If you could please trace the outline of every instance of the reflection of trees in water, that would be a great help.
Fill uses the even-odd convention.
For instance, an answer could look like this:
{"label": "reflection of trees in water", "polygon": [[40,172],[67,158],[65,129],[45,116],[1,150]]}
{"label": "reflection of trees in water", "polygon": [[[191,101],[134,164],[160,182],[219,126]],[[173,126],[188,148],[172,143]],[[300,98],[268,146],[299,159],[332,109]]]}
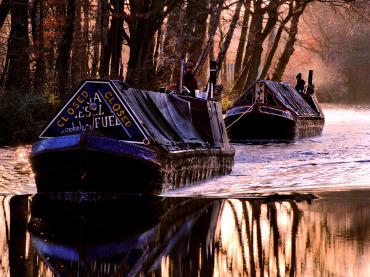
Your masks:
{"label": "reflection of trees in water", "polygon": [[359,198],[353,196],[353,192],[348,199],[343,198],[323,200],[319,199],[308,210],[306,205],[299,204],[299,207],[304,210],[303,218],[299,227],[297,246],[297,260],[301,262],[297,272],[297,276],[306,276],[307,272],[313,276],[370,276],[370,269],[369,265],[370,253],[370,210],[369,193],[362,192]]}
{"label": "reflection of trees in water", "polygon": [[[296,264],[296,240],[300,217],[300,211],[294,201],[289,201],[282,203],[270,202],[265,204],[258,200],[252,201],[228,200],[223,203],[220,213],[220,222],[215,238],[216,251],[215,258],[219,262],[215,267],[215,274],[221,276],[233,274],[239,275],[258,276],[269,276],[267,275],[279,276],[284,275],[295,276]],[[283,214],[288,221],[280,222],[278,217]],[[278,225],[284,225],[283,228]]]}
{"label": "reflection of trees in water", "polygon": [[3,274],[4,276],[8,276],[9,272],[9,254],[8,256],[9,242],[10,239],[9,234],[9,210],[8,208],[10,197],[2,196],[0,196],[1,205],[0,220],[0,257],[1,255],[0,264],[0,268],[3,272],[0,271],[0,275]]}
{"label": "reflection of trees in water", "polygon": [[0,253],[1,257],[0,270],[0,276],[41,276],[51,276],[51,272],[47,265],[43,263],[37,253],[33,248],[26,230],[27,223],[30,215],[29,210],[29,202],[30,200],[28,196],[0,196],[1,205],[0,212]]}
{"label": "reflection of trees in water", "polygon": [[[54,220],[54,211],[50,211],[51,218],[38,219],[31,216],[29,209],[29,197],[25,196],[0,198],[2,204],[0,208],[0,249],[2,257],[1,262],[0,275],[21,276],[50,276],[54,274],[83,273],[117,276],[141,275],[158,276],[338,276],[368,276],[369,270],[367,263],[370,256],[370,201],[316,200],[311,204],[288,199],[277,202],[260,200],[218,200],[164,199],[149,207],[144,209],[138,215],[130,215],[141,207],[147,202],[124,204],[122,210],[113,209],[111,220],[104,221],[103,217],[113,206],[96,216],[93,208],[92,217],[82,216],[76,227],[71,226],[61,233],[53,232],[71,221],[69,213],[65,214],[65,219],[60,218],[66,209],[62,204],[61,214]],[[47,243],[55,243],[61,246],[72,247],[69,239],[78,232],[86,231],[90,235],[93,228],[105,233],[88,242],[98,247],[104,246],[107,251],[115,244],[137,242],[135,247],[122,248],[103,259],[97,258],[87,262],[84,257],[88,256],[87,248],[83,247],[85,240],[75,242],[76,249],[81,251],[81,259],[77,265],[75,261],[56,257],[44,256],[41,249],[35,248],[31,241],[38,227]],[[25,226],[31,222],[33,224],[28,233]],[[51,209],[50,205],[44,205],[42,210]],[[77,238],[83,239],[84,234],[77,234]]]}
{"label": "reflection of trees in water", "polygon": [[347,200],[343,198],[334,200],[315,200],[312,204],[290,200],[278,202],[264,202],[260,200],[247,201],[239,200],[225,200],[220,211],[219,222],[215,238],[215,266],[214,271],[217,276],[237,275],[242,276],[370,276],[370,269],[368,265],[370,254],[370,207],[368,198],[360,204],[358,200]]}

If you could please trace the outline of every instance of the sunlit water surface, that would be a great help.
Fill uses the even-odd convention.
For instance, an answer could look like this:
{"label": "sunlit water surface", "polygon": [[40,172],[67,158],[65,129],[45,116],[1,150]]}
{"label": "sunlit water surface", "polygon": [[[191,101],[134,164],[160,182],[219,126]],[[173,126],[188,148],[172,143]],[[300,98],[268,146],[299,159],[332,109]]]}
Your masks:
{"label": "sunlit water surface", "polygon": [[235,144],[236,153],[234,169],[231,174],[199,185],[166,194],[166,195],[189,196],[196,196],[238,197],[252,193],[258,193],[317,191],[357,188],[370,188],[370,106],[350,106],[324,105],[324,110],[326,122],[322,136],[304,139],[289,143],[276,143],[267,142],[263,143]]}

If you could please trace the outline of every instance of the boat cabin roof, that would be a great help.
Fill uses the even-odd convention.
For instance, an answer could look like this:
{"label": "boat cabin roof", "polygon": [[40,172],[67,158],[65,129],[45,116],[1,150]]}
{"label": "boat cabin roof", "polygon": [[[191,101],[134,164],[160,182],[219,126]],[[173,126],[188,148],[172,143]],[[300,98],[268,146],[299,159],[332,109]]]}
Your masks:
{"label": "boat cabin roof", "polygon": [[266,80],[259,80],[250,86],[235,102],[233,106],[236,106],[248,104],[253,104],[255,92],[259,89],[263,89],[265,99],[266,99],[265,103],[268,105],[278,105],[283,107],[291,111],[300,116],[318,116],[320,115],[319,111],[310,106],[300,93],[298,92],[287,83],[283,82],[278,82]]}

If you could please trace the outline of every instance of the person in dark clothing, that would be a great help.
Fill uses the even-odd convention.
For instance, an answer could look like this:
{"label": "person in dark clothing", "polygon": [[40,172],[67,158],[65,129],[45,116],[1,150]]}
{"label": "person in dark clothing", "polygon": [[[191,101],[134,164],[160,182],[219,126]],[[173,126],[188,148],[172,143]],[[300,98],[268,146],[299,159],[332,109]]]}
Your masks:
{"label": "person in dark clothing", "polygon": [[195,90],[199,89],[198,88],[197,81],[194,76],[193,71],[193,63],[191,62],[187,62],[185,65],[183,77],[183,86],[187,88],[190,91],[188,95],[194,97],[195,97]]}
{"label": "person in dark clothing", "polygon": [[300,72],[296,77],[297,82],[295,88],[299,93],[303,93],[305,85],[305,81],[302,79],[302,75]]}

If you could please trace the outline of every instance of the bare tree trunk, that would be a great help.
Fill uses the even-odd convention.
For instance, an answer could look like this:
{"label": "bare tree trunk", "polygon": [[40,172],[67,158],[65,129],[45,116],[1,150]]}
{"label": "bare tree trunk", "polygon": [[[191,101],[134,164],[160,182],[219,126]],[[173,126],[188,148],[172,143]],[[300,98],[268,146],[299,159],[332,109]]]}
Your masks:
{"label": "bare tree trunk", "polygon": [[102,19],[100,28],[101,38],[100,64],[99,71],[100,78],[108,78],[109,76],[109,61],[110,53],[108,37],[109,27],[109,17],[108,0],[101,0],[101,9]]}
{"label": "bare tree trunk", "polygon": [[235,79],[236,79],[241,69],[242,62],[242,58],[244,53],[245,44],[247,36],[250,14],[250,10],[251,0],[246,0],[243,20],[241,33],[238,46],[237,51],[235,62],[234,73]]}
{"label": "bare tree trunk", "polygon": [[31,19],[32,27],[33,43],[35,62],[35,68],[33,84],[33,91],[41,95],[45,93],[46,77],[45,52],[44,24],[44,2],[41,0],[36,0],[33,4],[31,11]]}
{"label": "bare tree trunk", "polygon": [[[258,32],[258,34],[253,50],[249,66],[248,76],[245,84],[243,90],[247,89],[251,84],[257,80],[259,67],[260,67],[263,49],[263,42],[274,27],[277,21],[278,17],[278,5],[270,8],[268,11],[269,18],[263,30],[262,25],[257,27],[260,28],[261,32]],[[263,14],[262,19],[263,21]]]}
{"label": "bare tree trunk", "polygon": [[[220,51],[216,60],[217,68],[221,68],[223,62],[224,62],[226,55],[228,49],[237,23],[239,19],[241,9],[243,0],[239,0],[236,7],[235,12],[229,27],[228,31],[220,49]],[[217,77],[218,73],[218,71],[216,75]]]}
{"label": "bare tree trunk", "polygon": [[163,51],[164,58],[162,66],[158,69],[162,83],[166,83],[166,85],[171,87],[173,85],[171,80],[174,73],[175,69],[178,65],[177,64],[177,58],[176,47],[178,42],[178,38],[181,34],[182,21],[184,16],[183,6],[176,8],[173,12],[169,14],[166,25],[164,42]]}
{"label": "bare tree trunk", "polygon": [[156,70],[156,72],[159,64],[159,54],[161,45],[161,41],[163,36],[162,25],[158,30],[156,36],[156,40],[154,54],[153,60],[154,66]]}
{"label": "bare tree trunk", "polygon": [[214,37],[216,33],[218,25],[219,25],[220,17],[222,11],[224,0],[211,0],[211,16],[208,31],[208,40],[201,53],[199,57],[195,66],[194,71],[195,75],[199,74],[200,68],[202,67],[206,60],[208,55],[210,55],[210,60],[214,60],[213,50],[214,44]]}
{"label": "bare tree trunk", "polygon": [[208,48],[209,54],[209,60],[214,61],[216,60],[214,50],[214,40],[212,40],[209,42],[210,43],[206,45],[206,47],[208,46],[209,50]]}
{"label": "bare tree trunk", "polygon": [[263,14],[258,14],[260,15],[257,25],[258,30],[260,30],[256,36],[256,39],[251,53],[250,60],[248,66],[248,74],[245,82],[243,88],[243,90],[247,89],[251,83],[252,83],[256,80],[258,72],[258,67],[259,67],[263,50],[262,46],[263,44],[263,40],[260,35],[259,35],[262,30]]}
{"label": "bare tree trunk", "polygon": [[9,14],[11,6],[11,1],[9,0],[3,0],[0,5],[0,29],[1,29],[8,14]]}
{"label": "bare tree trunk", "polygon": [[184,29],[184,25],[186,14],[185,15],[186,10],[186,6],[184,1],[180,9],[179,13],[178,22],[176,23],[179,27],[178,28],[177,34],[175,36],[175,41],[173,57],[173,62],[171,76],[171,83],[172,87],[176,87],[177,86],[177,82],[179,78],[180,73],[179,60],[183,57],[185,53],[182,52],[183,50],[184,36],[183,38]]}
{"label": "bare tree trunk", "polygon": [[102,25],[102,4],[103,0],[98,0],[96,15],[95,26],[94,34],[92,42],[93,44],[93,56],[92,61],[91,76],[93,77],[97,77],[98,69],[98,65],[99,61],[100,53],[99,45],[102,39],[101,34],[102,36]]}
{"label": "bare tree trunk", "polygon": [[[131,86],[144,89],[153,89],[155,76],[155,70],[153,61],[154,47],[154,35],[162,24],[165,17],[178,5],[178,1],[174,0],[170,0],[166,1],[155,1],[151,2],[147,1],[138,2],[134,1],[130,1],[130,15],[125,14],[125,19],[128,24],[130,33],[130,37],[128,42],[130,47],[130,55],[128,64],[128,68],[126,80]],[[166,5],[166,10],[163,9]]]}
{"label": "bare tree trunk", "polygon": [[112,2],[114,9],[114,11],[109,34],[109,40],[111,56],[111,63],[110,78],[114,79],[118,79],[119,75],[119,68],[121,59],[121,55],[123,39],[123,17],[121,14],[124,5],[122,0]]}
{"label": "bare tree trunk", "polygon": [[5,83],[5,87],[7,91],[14,89],[24,92],[30,92],[30,71],[29,64],[30,64],[29,53],[28,20],[28,0],[20,0],[11,6],[11,29],[8,43],[7,58],[9,63]]}
{"label": "bare tree trunk", "polygon": [[[209,8],[208,1],[198,1],[198,7],[199,11],[196,17],[196,19],[192,37],[194,38],[190,42],[189,47],[187,51],[188,60],[189,60],[195,63],[198,59],[204,45],[207,33],[207,21],[209,14]],[[206,82],[208,70],[205,69],[209,67],[206,64],[199,68],[198,73],[198,83],[200,84]]]}
{"label": "bare tree trunk", "polygon": [[293,55],[294,51],[294,45],[296,41],[296,36],[298,32],[298,25],[300,17],[302,14],[307,4],[303,4],[299,12],[297,12],[292,16],[288,39],[277,65],[272,77],[272,80],[279,81],[281,81],[283,75],[290,58]]}
{"label": "bare tree trunk", "polygon": [[82,74],[82,79],[84,79],[88,76],[90,75],[89,68],[89,64],[88,62],[90,57],[89,56],[89,45],[90,47],[89,38],[89,11],[90,7],[89,0],[82,0],[82,6],[84,18],[83,21],[82,36],[82,40],[81,47],[83,52],[82,55],[84,57],[82,61],[82,70],[81,68]]}
{"label": "bare tree trunk", "polygon": [[66,18],[61,39],[59,44],[58,55],[56,64],[57,76],[57,87],[59,91],[59,96],[64,100],[68,95],[68,89],[70,89],[70,70],[72,41],[73,41],[74,25],[76,5],[75,0],[68,0],[67,5]]}
{"label": "bare tree trunk", "polygon": [[197,58],[198,58],[203,46],[206,35],[207,26],[208,10],[208,1],[198,1],[196,5],[196,10],[194,16],[193,26],[191,34],[191,38],[189,42],[189,46],[186,51],[187,53],[188,59],[192,61],[192,62],[196,62]]}
{"label": "bare tree trunk", "polygon": [[268,54],[262,71],[260,75],[260,79],[261,79],[265,78],[267,74],[270,69],[272,61],[275,55],[277,48],[278,48],[282,33],[286,25],[289,21],[290,19],[293,15],[293,0],[290,4],[289,10],[288,14],[281,23],[275,35],[275,37],[272,45]]}
{"label": "bare tree trunk", "polygon": [[139,26],[143,26],[137,29],[147,34],[145,37],[142,36],[130,30],[131,37],[130,50],[130,57],[128,65],[127,81],[130,85],[135,87],[144,89],[148,89],[152,88],[154,80],[154,66],[153,62],[154,40],[154,34],[150,35],[148,31],[145,31],[148,27],[146,23],[142,22]]}
{"label": "bare tree trunk", "polygon": [[[261,62],[261,58],[263,50],[262,46],[264,41],[276,23],[278,18],[278,10],[282,2],[277,2],[271,1],[268,5],[263,7],[264,0],[258,0],[254,2],[253,12],[251,22],[250,31],[248,35],[248,41],[245,53],[243,64],[243,68],[236,80],[232,89],[233,92],[236,93],[242,91],[246,89],[257,79],[259,67]],[[269,16],[264,28],[263,29],[263,24],[264,14],[267,12]]]}
{"label": "bare tree trunk", "polygon": [[74,32],[72,46],[72,50],[71,73],[71,78],[72,88],[76,88],[81,81],[82,75],[83,52],[83,43],[81,25],[81,0],[75,0],[76,9],[75,13]]}
{"label": "bare tree trunk", "polygon": [[232,89],[233,92],[238,92],[243,90],[245,85],[248,74],[250,68],[250,64],[253,51],[258,39],[258,35],[262,33],[262,29],[263,13],[261,10],[262,0],[258,0],[253,2],[254,3],[253,10],[247,44],[243,61],[243,66],[241,71],[236,80]]}

